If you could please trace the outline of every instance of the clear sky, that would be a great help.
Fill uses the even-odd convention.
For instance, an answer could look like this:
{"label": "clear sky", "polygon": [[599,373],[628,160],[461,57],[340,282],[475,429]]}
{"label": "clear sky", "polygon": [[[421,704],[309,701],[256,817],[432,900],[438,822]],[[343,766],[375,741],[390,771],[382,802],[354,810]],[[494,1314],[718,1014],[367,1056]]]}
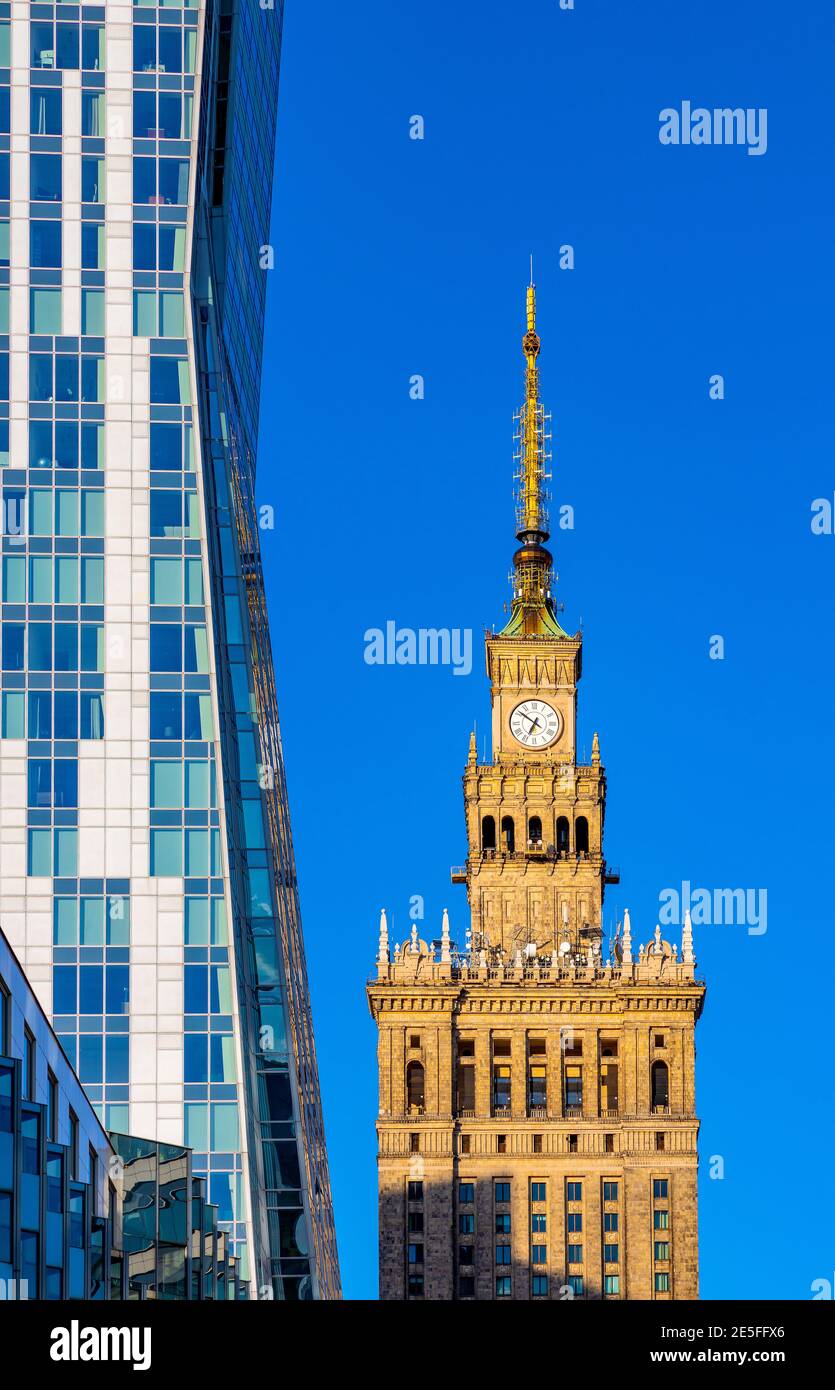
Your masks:
{"label": "clear sky", "polygon": [[[598,730],[609,781],[606,848],[623,881],[606,895],[605,929],[629,906],[636,942],[652,935],[665,887],[767,889],[767,932],[725,924],[696,928],[696,952],[709,992],[698,1034],[702,1296],[808,1299],[813,1279],[834,1277],[830,1223],[832,1132],[833,594],[835,536],[812,534],[812,502],[835,492],[832,434],[833,213],[831,101],[835,13],[828,2],[579,0],[566,12],[556,0],[287,1],[258,494],[277,509],[277,529],[262,536],[345,1296],[376,1296],[375,1032],[364,998],[382,904],[402,940],[412,894],[426,899],[426,937],[437,937],[444,906],[461,943],[468,918],[464,888],[449,885],[449,867],[466,857],[461,780],[471,725],[489,727],[481,632],[502,620],[513,544],[512,413],[522,400],[524,290],[532,251],[538,288],[542,392],[554,419],[554,506],[573,505],[576,525],[553,539],[565,626],[584,629],[579,748]],[[390,620],[401,626],[473,629],[473,671],[365,665],[363,633]],[[767,109],[767,150],[659,144],[659,112],[682,105]],[[560,270],[559,246],[574,246],[575,270]],[[425,377],[425,400],[409,399],[412,375]],[[409,139],[410,116],[425,118],[425,139]],[[725,399],[709,399],[712,375],[724,376]],[[724,1159],[724,1178],[709,1178],[710,1155]],[[724,659],[709,658],[713,636],[724,638]]]}

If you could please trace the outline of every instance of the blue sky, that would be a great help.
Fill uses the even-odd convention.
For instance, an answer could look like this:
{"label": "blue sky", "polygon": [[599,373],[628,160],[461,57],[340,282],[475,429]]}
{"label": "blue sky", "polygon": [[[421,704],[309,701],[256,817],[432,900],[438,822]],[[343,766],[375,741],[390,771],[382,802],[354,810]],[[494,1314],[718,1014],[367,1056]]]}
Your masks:
{"label": "blue sky", "polygon": [[[489,708],[480,633],[503,616],[513,543],[512,414],[522,399],[521,337],[529,252],[538,286],[542,392],[554,418],[554,502],[575,507],[575,527],[553,541],[566,627],[585,630],[579,748],[598,730],[610,783],[605,845],[623,880],[606,896],[606,926],[629,906],[636,940],[651,936],[664,888],[681,885],[767,889],[767,933],[730,925],[698,928],[695,945],[709,994],[698,1032],[697,1088],[701,1117],[701,1289],[706,1298],[808,1298],[813,1279],[834,1277],[835,1253],[827,1223],[832,1143],[830,944],[835,924],[826,874],[832,863],[832,607],[835,537],[811,534],[812,500],[835,492],[832,440],[833,217],[831,85],[835,16],[828,5],[792,6],[772,0],[706,0],[700,6],[580,0],[567,12],[555,0],[337,4],[287,0],[258,493],[277,509],[277,529],[262,536],[345,1293],[353,1299],[376,1296],[375,1031],[363,996],[383,903],[404,937],[411,895],[424,896],[430,937],[447,906],[459,940],[468,921],[464,888],[449,886],[449,866],[465,858],[461,779],[472,721],[486,730]],[[474,629],[474,671],[365,665],[363,632],[384,623]],[[759,158],[738,147],[662,147],[658,113],[687,99],[695,106],[768,108],[768,150]],[[559,270],[559,246],[574,246],[575,270]],[[725,400],[709,400],[711,375],[725,376]],[[424,116],[425,140],[409,140],[411,115]],[[409,378],[424,375],[425,400],[410,400]],[[725,1178],[709,1180],[709,1156],[722,1155]],[[724,637],[724,660],[709,659],[711,636]]]}

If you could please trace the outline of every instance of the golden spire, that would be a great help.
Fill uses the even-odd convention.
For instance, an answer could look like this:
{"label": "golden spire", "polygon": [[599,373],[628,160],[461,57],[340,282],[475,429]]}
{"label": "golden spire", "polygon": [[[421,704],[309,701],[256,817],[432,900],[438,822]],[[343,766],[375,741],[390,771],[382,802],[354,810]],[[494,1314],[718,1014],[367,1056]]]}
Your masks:
{"label": "golden spire", "polygon": [[539,397],[539,375],[537,363],[541,345],[536,329],[536,293],[532,272],[526,298],[527,328],[521,343],[526,362],[525,385],[525,403],[515,417],[517,428],[518,495],[516,536],[521,545],[514,556],[513,596],[511,618],[503,630],[505,635],[566,636],[557,620],[552,593],[552,557],[544,544],[549,538],[544,486],[549,458],[546,427],[548,419]]}
{"label": "golden spire", "polygon": [[524,408],[520,413],[521,475],[520,502],[520,525],[526,533],[540,532],[542,520],[541,482],[544,476],[544,450],[543,409],[539,400],[539,385],[537,361],[541,345],[536,329],[536,291],[532,281],[527,290],[527,328],[522,344],[526,360],[526,396]]}

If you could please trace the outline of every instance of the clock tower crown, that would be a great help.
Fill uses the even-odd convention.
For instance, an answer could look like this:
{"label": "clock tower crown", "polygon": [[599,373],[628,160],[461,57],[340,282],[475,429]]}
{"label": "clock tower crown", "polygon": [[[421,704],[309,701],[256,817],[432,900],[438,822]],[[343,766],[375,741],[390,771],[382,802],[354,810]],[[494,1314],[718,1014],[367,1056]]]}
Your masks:
{"label": "clock tower crown", "polygon": [[514,557],[513,589],[510,618],[500,633],[488,633],[486,641],[487,669],[490,678],[493,715],[493,753],[498,759],[523,757],[575,762],[576,758],[576,689],[581,671],[581,635],[569,636],[559,623],[553,591],[552,556],[546,545],[550,536],[544,485],[549,477],[549,420],[540,399],[538,360],[541,342],[536,330],[536,289],[531,282],[526,295],[527,328],[521,343],[525,361],[525,402],[516,415],[517,547]]}

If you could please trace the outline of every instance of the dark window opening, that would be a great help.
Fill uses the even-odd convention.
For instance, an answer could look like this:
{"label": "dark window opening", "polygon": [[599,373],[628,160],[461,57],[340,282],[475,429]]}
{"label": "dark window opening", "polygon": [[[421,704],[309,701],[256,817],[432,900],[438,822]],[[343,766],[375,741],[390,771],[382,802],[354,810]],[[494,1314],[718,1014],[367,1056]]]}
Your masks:
{"label": "dark window opening", "polygon": [[471,1064],[459,1064],[457,1079],[457,1107],[459,1112],[475,1112],[475,1067]]}
{"label": "dark window opening", "polygon": [[407,1099],[409,1110],[422,1112],[425,1104],[425,1090],[424,1069],[422,1063],[413,1061],[408,1064],[407,1071]]}
{"label": "dark window opening", "polygon": [[492,851],[496,849],[496,833],[495,820],[493,816],[483,816],[481,824],[482,850],[487,851]]}
{"label": "dark window opening", "polygon": [[513,819],[507,816],[502,818],[501,824],[502,846],[503,853],[515,853],[515,828]]}
{"label": "dark window opening", "polygon": [[581,816],[576,819],[575,826],[575,849],[578,854],[587,854],[589,851],[589,830],[587,818]]}
{"label": "dark window opening", "polygon": [[559,853],[567,853],[569,849],[569,822],[566,816],[561,816],[557,819],[556,826],[556,848]]}
{"label": "dark window opening", "polygon": [[652,1090],[652,1109],[666,1109],[669,1104],[669,1073],[666,1063],[658,1061],[653,1063],[651,1072]]}

